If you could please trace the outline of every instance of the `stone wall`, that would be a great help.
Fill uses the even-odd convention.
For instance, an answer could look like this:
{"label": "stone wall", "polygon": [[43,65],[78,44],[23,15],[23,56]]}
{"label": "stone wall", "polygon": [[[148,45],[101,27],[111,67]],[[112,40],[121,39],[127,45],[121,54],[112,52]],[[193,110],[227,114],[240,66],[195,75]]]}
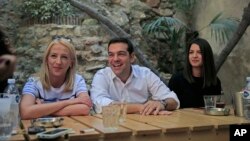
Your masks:
{"label": "stone wall", "polygon": [[20,79],[23,83],[27,77],[32,74],[39,71],[42,60],[43,52],[47,46],[51,41],[53,35],[64,35],[72,39],[76,49],[77,57],[79,66],[77,70],[81,74],[86,78],[88,84],[89,84],[93,76],[92,76],[96,69],[99,69],[105,66],[107,56],[106,53],[105,47],[109,37],[107,33],[98,25],[88,24],[84,22],[82,26],[62,25],[49,24],[43,25],[36,25],[29,27],[21,27],[18,31],[19,33],[17,37],[16,49],[18,56],[18,62],[16,74]]}
{"label": "stone wall", "polygon": [[[106,66],[106,59],[107,55],[106,50],[107,43],[111,37],[108,30],[107,31],[95,20],[81,13],[84,17],[81,26],[73,25],[37,24],[32,26],[28,26],[22,23],[22,19],[26,18],[21,15],[17,8],[21,1],[13,0],[0,0],[0,24],[4,26],[12,41],[14,47],[16,48],[18,56],[18,64],[16,73],[21,88],[28,76],[38,71],[40,67],[43,51],[51,40],[51,37],[56,34],[68,36],[72,38],[77,51],[77,54],[79,63],[78,72],[86,78],[88,86],[89,85],[96,70]],[[78,1],[87,2],[92,7],[97,9],[110,19],[116,23],[135,38],[139,43],[142,38],[141,31],[141,22],[152,17],[157,15],[168,16],[178,16],[169,2],[169,0],[87,0],[80,0]],[[245,77],[250,76],[249,57],[248,58],[249,51],[248,36],[245,35],[241,41],[229,56],[219,72],[219,76],[222,82],[223,89],[226,95],[231,95],[242,88],[245,82]],[[223,11],[224,16],[231,16],[241,18],[243,9],[250,0],[241,0],[237,1],[233,0],[225,0],[213,1],[203,0],[201,4],[196,7],[194,19],[197,29],[204,26],[219,12]],[[212,41],[209,31],[202,31],[201,36],[209,40],[212,45],[215,55],[217,55],[225,45],[218,44]],[[145,56],[156,66],[156,62],[150,53],[145,52]],[[145,51],[148,48],[146,47],[153,43],[147,42],[147,44],[141,44],[140,49]],[[154,42],[153,46],[158,46]],[[249,28],[247,32],[249,35]]]}
{"label": "stone wall", "polygon": [[[46,24],[41,24],[27,25],[20,19],[19,26],[16,30],[14,48],[15,46],[18,57],[18,62],[15,74],[17,78],[21,88],[29,76],[39,71],[42,60],[43,51],[50,42],[53,35],[63,35],[71,37],[76,48],[78,61],[79,65],[77,71],[87,80],[87,84],[90,85],[93,76],[96,71],[97,70],[106,66],[107,58],[106,46],[111,37],[108,30],[107,32],[100,23],[94,19],[92,19],[83,13],[84,19],[80,25],[68,25]],[[143,2],[136,0],[122,0],[116,1],[112,0],[108,1],[97,0],[88,1],[88,5],[102,11],[104,15],[116,23],[139,41],[142,37],[141,32],[141,25],[140,23],[143,19],[157,15],[169,16],[173,14],[172,7],[167,8],[167,5],[171,5],[166,1],[152,1],[148,0]],[[146,50],[143,44],[140,49]],[[150,57],[146,52],[144,57]],[[151,11],[152,13],[148,15],[145,13]]]}
{"label": "stone wall", "polygon": [[20,1],[12,0],[0,0],[0,26],[3,27],[3,28],[6,33],[10,38],[12,44],[13,42],[13,45],[16,40],[17,30],[18,30],[21,19],[20,12],[17,10],[20,10],[16,7],[19,7],[20,3]]}

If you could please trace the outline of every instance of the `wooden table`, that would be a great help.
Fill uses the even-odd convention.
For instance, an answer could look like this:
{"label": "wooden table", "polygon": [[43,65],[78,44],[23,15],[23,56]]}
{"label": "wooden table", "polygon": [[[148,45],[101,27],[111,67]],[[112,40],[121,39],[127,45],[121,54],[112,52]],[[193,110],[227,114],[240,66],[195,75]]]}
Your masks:
{"label": "wooden table", "polygon": [[[183,109],[174,111],[172,115],[156,115],[144,116],[136,114],[128,114],[126,122],[120,124],[117,130],[109,130],[103,127],[102,120],[102,115],[86,116],[82,116],[64,117],[64,122],[63,127],[70,128],[74,129],[74,133],[69,135],[69,140],[76,141],[84,140],[113,141],[119,140],[120,141],[149,141],[153,140],[162,141],[172,140],[177,141],[219,141],[229,141],[229,125],[236,124],[250,124],[250,120],[246,120],[245,118],[232,115],[226,116],[213,116],[205,115],[201,109],[196,109],[190,108],[188,109]],[[96,131],[85,133],[81,133],[80,130],[83,129],[87,129],[89,128],[94,128]],[[30,125],[30,121],[26,120],[22,120],[26,130]],[[29,135],[29,140],[37,140],[36,135]],[[17,136],[13,136],[12,141],[19,138]],[[57,140],[64,140],[61,138]]]}

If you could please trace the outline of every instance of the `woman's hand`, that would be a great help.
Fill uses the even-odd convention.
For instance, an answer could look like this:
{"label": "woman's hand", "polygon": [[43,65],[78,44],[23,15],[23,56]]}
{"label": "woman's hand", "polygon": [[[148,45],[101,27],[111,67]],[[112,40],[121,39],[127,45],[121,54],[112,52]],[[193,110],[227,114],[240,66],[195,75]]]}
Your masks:
{"label": "woman's hand", "polygon": [[83,93],[79,94],[77,98],[73,99],[76,103],[74,104],[84,104],[88,106],[88,107],[92,107],[93,105],[91,100],[88,94],[89,93]]}
{"label": "woman's hand", "polygon": [[37,103],[35,104],[43,104],[43,100],[38,98],[37,98],[35,102]]}

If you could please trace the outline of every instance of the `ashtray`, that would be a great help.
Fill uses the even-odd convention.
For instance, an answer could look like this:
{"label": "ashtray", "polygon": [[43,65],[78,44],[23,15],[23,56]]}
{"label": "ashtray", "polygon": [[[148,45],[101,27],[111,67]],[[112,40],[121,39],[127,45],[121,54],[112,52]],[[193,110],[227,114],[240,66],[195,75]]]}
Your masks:
{"label": "ashtray", "polygon": [[59,117],[51,117],[47,118],[39,118],[31,120],[33,126],[42,126],[46,128],[51,127],[58,127],[62,126],[63,122],[63,118]]}
{"label": "ashtray", "polygon": [[230,114],[230,109],[228,108],[208,108],[204,110],[205,114],[209,115],[222,116],[226,116]]}

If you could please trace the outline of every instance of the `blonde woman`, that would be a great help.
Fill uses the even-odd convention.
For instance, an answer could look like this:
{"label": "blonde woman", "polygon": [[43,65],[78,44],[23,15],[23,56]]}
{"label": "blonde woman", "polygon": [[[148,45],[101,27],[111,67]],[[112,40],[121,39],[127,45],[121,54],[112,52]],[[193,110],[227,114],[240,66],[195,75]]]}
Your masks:
{"label": "blonde woman", "polygon": [[84,78],[76,73],[76,68],[77,62],[76,53],[74,47],[69,39],[65,37],[59,36],[55,36],[54,40],[50,43],[45,51],[41,68],[40,73],[35,77],[30,77],[26,83],[23,89],[22,93],[22,97],[20,105],[20,113],[22,119],[29,119],[42,117],[47,116],[61,116],[84,115],[88,115],[92,104],[88,92]]}

